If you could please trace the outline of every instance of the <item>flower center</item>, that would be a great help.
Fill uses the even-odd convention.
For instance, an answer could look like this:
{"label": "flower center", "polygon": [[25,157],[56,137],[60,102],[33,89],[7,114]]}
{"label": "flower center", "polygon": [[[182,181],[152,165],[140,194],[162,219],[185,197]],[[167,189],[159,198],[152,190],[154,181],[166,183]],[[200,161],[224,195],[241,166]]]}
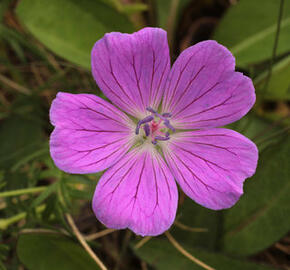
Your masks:
{"label": "flower center", "polygon": [[149,138],[147,137],[151,138],[151,142],[155,145],[156,145],[158,141],[166,141],[170,139],[170,131],[174,132],[175,128],[170,124],[169,118],[171,117],[171,113],[166,113],[160,114],[156,111],[150,107],[146,108],[146,110],[152,113],[148,116],[138,122],[135,131],[135,132],[137,136],[140,132],[140,128],[144,130],[144,139]]}

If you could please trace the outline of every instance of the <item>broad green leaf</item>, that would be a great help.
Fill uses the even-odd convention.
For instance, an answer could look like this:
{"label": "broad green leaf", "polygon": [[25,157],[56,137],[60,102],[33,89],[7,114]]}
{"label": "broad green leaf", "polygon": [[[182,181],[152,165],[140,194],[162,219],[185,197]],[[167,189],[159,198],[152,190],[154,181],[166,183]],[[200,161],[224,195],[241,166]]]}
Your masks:
{"label": "broad green leaf", "polygon": [[[142,259],[147,262],[151,265],[157,270],[175,270],[179,269],[186,270],[200,270],[204,269],[196,264],[185,257],[174,248],[171,243],[165,240],[154,238],[140,248],[139,249],[135,249],[135,253]],[[233,259],[224,255],[217,253],[211,253],[206,251],[181,244],[189,253],[201,260],[208,265],[218,270],[262,270],[272,270],[275,268],[268,267],[250,262]]]}
{"label": "broad green leaf", "polygon": [[58,234],[21,234],[17,244],[17,253],[20,260],[27,268],[29,270],[78,270],[82,269],[89,270],[95,270],[100,269],[96,263],[91,258],[82,247],[67,237],[62,236]]}
{"label": "broad green leaf", "polygon": [[173,235],[177,240],[189,245],[195,242],[195,246],[211,249],[215,248],[217,244],[218,229],[220,228],[219,223],[219,212],[210,210],[199,205],[194,202],[189,198],[187,196],[182,206],[178,210],[176,221],[190,228],[198,228],[207,230],[208,231],[201,232],[195,231],[197,232],[187,230],[177,225],[173,225],[171,231]]}
{"label": "broad green leaf", "polygon": [[[264,89],[265,85],[268,75],[268,71],[265,72],[260,75],[255,81],[255,85],[257,90],[261,94],[265,96],[265,98],[275,100],[290,100],[290,56],[289,56],[284,59],[273,66],[272,73],[268,84],[267,89]],[[266,91],[265,95],[263,91],[267,90]],[[290,31],[289,34],[290,36]]]}
{"label": "broad green leaf", "polygon": [[226,252],[237,255],[247,256],[258,252],[268,247],[285,235],[289,231],[290,223],[290,181],[289,183],[290,175],[289,159],[290,147],[290,137],[282,142],[282,143],[270,146],[263,151],[260,156],[256,173],[252,178],[246,181],[243,196],[237,204],[232,208],[226,211],[224,217],[224,230],[223,245]]}
{"label": "broad green leaf", "polygon": [[86,68],[90,68],[90,52],[95,42],[102,37],[105,33],[114,31],[127,32],[131,32],[134,30],[132,25],[129,21],[126,16],[119,13],[111,7],[105,4],[100,0],[52,0],[48,1],[44,0],[21,0],[17,8],[16,12],[20,20],[34,36],[55,53],[64,58],[70,61]]}
{"label": "broad green leaf", "polygon": [[[215,39],[230,49],[236,58],[238,66],[243,67],[247,66],[249,64],[258,62],[267,59],[271,57],[274,44],[274,40],[276,32],[280,1],[276,0],[242,0],[230,8],[220,23],[213,37]],[[280,54],[290,51],[290,1],[284,1],[284,9],[280,33],[277,53]]]}

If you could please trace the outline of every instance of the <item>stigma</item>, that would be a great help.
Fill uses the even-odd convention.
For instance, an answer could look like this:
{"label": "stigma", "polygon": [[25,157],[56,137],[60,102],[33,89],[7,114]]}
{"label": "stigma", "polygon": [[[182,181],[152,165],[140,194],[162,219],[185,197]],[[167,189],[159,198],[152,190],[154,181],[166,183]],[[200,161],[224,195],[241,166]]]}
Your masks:
{"label": "stigma", "polygon": [[145,109],[151,113],[151,114],[138,122],[135,131],[136,135],[139,135],[140,131],[140,129],[143,129],[143,132],[145,139],[150,137],[152,144],[156,145],[159,141],[166,141],[170,139],[170,132],[174,132],[175,128],[170,124],[171,113],[164,113],[160,114],[156,111],[150,107],[148,107]]}

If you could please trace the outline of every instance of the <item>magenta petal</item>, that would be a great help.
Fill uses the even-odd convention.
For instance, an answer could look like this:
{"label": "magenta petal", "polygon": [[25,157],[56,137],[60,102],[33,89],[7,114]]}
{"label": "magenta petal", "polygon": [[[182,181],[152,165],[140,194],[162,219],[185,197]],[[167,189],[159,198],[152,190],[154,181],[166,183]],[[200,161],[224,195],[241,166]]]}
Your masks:
{"label": "magenta petal", "polygon": [[167,146],[164,150],[165,157],[174,176],[185,193],[196,202],[208,208],[217,210],[232,207],[243,193],[243,183],[246,178],[252,176],[256,169],[258,156],[258,152],[254,143],[240,134],[231,130],[219,128],[189,132],[183,132],[175,135],[168,141]]}
{"label": "magenta petal", "polygon": [[174,221],[177,205],[178,196],[176,184],[171,173],[163,160],[157,151],[152,149],[142,149],[136,148],[106,172],[102,177],[97,185],[93,200],[93,209],[97,218],[105,225],[110,228],[120,229],[129,228],[137,234],[144,236],[147,235],[157,235],[161,234],[168,229]]}
{"label": "magenta petal", "polygon": [[100,40],[96,42],[91,53],[92,69],[93,75],[97,83],[107,97],[120,108],[134,116],[138,117],[142,117],[148,106],[157,109],[161,99],[170,66],[169,52],[166,32],[158,28],[145,28],[133,34],[124,34],[115,32],[107,34]]}
{"label": "magenta petal", "polygon": [[117,160],[121,158],[131,146],[130,141],[134,129],[130,120],[126,115],[104,100],[94,95],[86,94],[71,94],[59,92],[54,100],[50,110],[50,119],[55,128],[51,135],[50,142],[50,147],[51,155],[55,163],[61,170],[71,173],[91,173],[100,171],[114,164]]}
{"label": "magenta petal", "polygon": [[175,127],[183,129],[191,129],[223,126],[239,119],[247,113],[253,105],[255,101],[255,91],[251,79],[238,72],[234,72],[235,64],[235,60],[231,53],[226,48],[214,41],[203,41],[183,51],[174,64],[171,71],[165,92],[165,96],[163,104],[163,111],[173,113],[172,122]]}

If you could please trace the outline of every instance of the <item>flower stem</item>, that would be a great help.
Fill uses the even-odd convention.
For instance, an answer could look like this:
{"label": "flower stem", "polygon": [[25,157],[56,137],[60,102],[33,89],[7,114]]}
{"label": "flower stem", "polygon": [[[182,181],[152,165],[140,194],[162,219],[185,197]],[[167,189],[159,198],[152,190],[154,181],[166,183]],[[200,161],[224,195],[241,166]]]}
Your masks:
{"label": "flower stem", "polygon": [[171,0],[171,4],[166,27],[167,31],[169,45],[171,50],[173,49],[174,34],[175,30],[176,19],[179,2],[181,0]]}
{"label": "flower stem", "polygon": [[[9,226],[25,218],[27,214],[27,212],[22,212],[18,214],[6,219],[0,219],[0,229],[4,230]],[[45,205],[41,205],[36,208],[36,213],[40,213],[41,212],[45,209]]]}
{"label": "flower stem", "polygon": [[282,19],[283,12],[284,0],[280,0],[279,14],[278,16],[277,27],[274,44],[273,49],[272,56],[269,67],[268,73],[264,87],[264,94],[268,91],[268,87],[269,83],[272,73],[272,69],[276,56],[277,49],[278,45],[279,36],[280,32],[280,28]]}
{"label": "flower stem", "polygon": [[208,229],[206,228],[194,228],[183,224],[177,221],[175,221],[174,224],[181,229],[184,230],[192,232],[208,232]]}
{"label": "flower stem", "polygon": [[207,270],[215,270],[215,269],[209,266],[193,256],[182,247],[172,236],[167,230],[165,233],[165,234],[168,239],[176,249],[186,257],[198,265]]}
{"label": "flower stem", "polygon": [[91,241],[97,239],[106,235],[112,233],[116,231],[116,229],[105,229],[99,232],[84,236],[85,240],[87,241]]}
{"label": "flower stem", "polygon": [[42,186],[40,187],[35,187],[23,189],[19,189],[10,191],[2,192],[0,194],[0,198],[7,197],[16,196],[26,194],[36,193],[44,191],[47,187],[46,186]]}
{"label": "flower stem", "polygon": [[152,238],[151,236],[147,236],[145,237],[136,244],[134,248],[137,249],[138,249],[144,245],[146,243]]}
{"label": "flower stem", "polygon": [[78,229],[71,215],[67,213],[68,214],[65,214],[67,220],[73,232],[79,241],[80,243],[86,251],[102,270],[108,270],[101,260],[100,260],[87,243],[82,235]]}

